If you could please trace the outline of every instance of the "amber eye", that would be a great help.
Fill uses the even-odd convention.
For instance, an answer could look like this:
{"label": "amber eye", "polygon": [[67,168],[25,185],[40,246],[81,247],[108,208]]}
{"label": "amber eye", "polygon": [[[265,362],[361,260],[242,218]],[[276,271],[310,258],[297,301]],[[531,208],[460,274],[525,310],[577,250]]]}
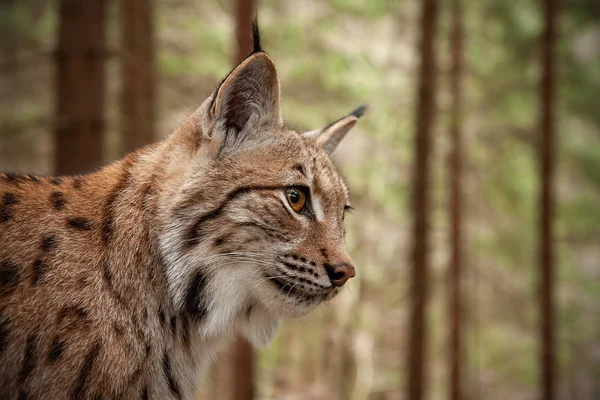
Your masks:
{"label": "amber eye", "polygon": [[297,212],[301,212],[304,208],[306,204],[306,195],[300,190],[296,188],[287,188],[286,191],[286,196],[291,207]]}

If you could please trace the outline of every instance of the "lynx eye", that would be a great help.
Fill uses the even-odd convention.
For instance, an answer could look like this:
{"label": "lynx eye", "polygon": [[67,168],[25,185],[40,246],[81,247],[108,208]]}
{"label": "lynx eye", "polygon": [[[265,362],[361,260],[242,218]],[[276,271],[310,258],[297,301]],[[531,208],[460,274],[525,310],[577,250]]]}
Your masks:
{"label": "lynx eye", "polygon": [[286,191],[286,196],[289,203],[293,210],[297,212],[301,212],[305,208],[306,204],[306,197],[305,193],[301,190],[297,188],[287,188]]}

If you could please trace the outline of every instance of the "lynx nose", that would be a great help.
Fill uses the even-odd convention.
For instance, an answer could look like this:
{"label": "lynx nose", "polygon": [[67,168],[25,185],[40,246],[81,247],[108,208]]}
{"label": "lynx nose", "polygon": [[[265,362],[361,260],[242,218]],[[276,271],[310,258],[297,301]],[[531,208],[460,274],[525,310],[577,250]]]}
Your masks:
{"label": "lynx nose", "polygon": [[341,263],[335,265],[325,264],[326,271],[332,284],[339,287],[343,286],[349,279],[355,276],[355,268],[351,265],[347,263]]}

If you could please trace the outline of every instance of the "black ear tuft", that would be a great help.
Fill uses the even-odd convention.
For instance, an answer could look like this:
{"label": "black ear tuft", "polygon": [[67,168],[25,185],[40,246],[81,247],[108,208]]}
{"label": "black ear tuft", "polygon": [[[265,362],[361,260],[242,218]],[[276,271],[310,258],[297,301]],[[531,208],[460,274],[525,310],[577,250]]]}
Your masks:
{"label": "black ear tuft", "polygon": [[263,52],[261,45],[260,31],[259,30],[257,17],[256,16],[252,23],[252,27],[253,49],[253,53],[262,52]]}
{"label": "black ear tuft", "polygon": [[341,141],[346,135],[356,124],[359,118],[363,116],[368,107],[365,103],[345,116],[329,124],[323,128],[304,133],[303,136],[315,141],[317,145],[321,147],[330,155],[333,153]]}
{"label": "black ear tuft", "polygon": [[349,114],[348,116],[354,116],[357,118],[359,118],[363,116],[365,112],[368,108],[368,106],[367,104],[363,104]]}

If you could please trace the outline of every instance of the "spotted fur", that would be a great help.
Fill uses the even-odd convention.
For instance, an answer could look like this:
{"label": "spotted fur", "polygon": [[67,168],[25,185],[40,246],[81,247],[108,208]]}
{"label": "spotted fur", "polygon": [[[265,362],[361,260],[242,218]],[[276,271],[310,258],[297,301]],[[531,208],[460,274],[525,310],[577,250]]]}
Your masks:
{"label": "spotted fur", "polygon": [[[273,61],[261,49],[256,27],[253,53],[234,69],[188,120],[166,140],[142,149],[88,176],[46,178],[12,173],[0,175],[0,399],[33,398],[76,399],[109,398],[191,399],[205,368],[229,339],[240,333],[258,347],[269,342],[282,318],[302,316],[340,291],[340,270],[354,272],[343,243],[343,215],[350,202],[347,188],[328,156],[363,113],[362,108],[319,130],[301,134],[284,126],[280,114],[279,82]],[[293,211],[285,195],[291,186],[305,190],[309,201],[302,212]]]}

